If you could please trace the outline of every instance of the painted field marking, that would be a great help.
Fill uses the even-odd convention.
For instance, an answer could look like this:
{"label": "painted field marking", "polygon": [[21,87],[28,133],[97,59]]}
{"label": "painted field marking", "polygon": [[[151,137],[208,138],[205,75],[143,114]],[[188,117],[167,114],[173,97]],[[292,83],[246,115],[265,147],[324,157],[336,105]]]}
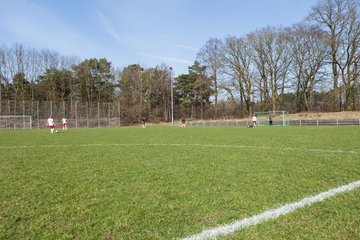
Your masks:
{"label": "painted field marking", "polygon": [[66,147],[94,147],[101,146],[99,147],[108,146],[121,146],[125,147],[138,146],[149,146],[180,147],[200,147],[221,148],[238,148],[259,149],[280,150],[312,152],[336,153],[344,154],[345,153],[353,154],[357,154],[360,152],[354,151],[335,150],[331,149],[318,149],[300,148],[284,147],[284,148],[264,146],[239,145],[229,145],[207,144],[120,144],[115,143],[111,144],[91,144],[69,145],[30,145],[8,146],[0,146],[0,149],[15,149],[38,148],[43,148]]}
{"label": "painted field marking", "polygon": [[219,236],[224,235],[228,235],[244,228],[256,225],[267,220],[274,219],[280,216],[291,213],[300,208],[311,205],[315,203],[323,201],[326,199],[341,193],[347,192],[359,187],[360,187],[360,180],[346,185],[335,188],[325,192],[323,192],[314,196],[305,197],[301,201],[286,204],[278,208],[268,210],[257,215],[241,220],[236,221],[230,224],[209,229],[205,230],[198,234],[193,235],[180,240],[197,240],[214,239]]}

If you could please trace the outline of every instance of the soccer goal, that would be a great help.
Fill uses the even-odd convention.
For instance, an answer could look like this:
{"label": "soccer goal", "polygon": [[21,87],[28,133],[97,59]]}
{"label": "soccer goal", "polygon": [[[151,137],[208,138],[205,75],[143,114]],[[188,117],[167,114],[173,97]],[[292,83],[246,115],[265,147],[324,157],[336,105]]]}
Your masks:
{"label": "soccer goal", "polygon": [[13,130],[20,129],[32,129],[32,116],[28,115],[0,115],[0,129],[9,129]]}
{"label": "soccer goal", "polygon": [[267,112],[255,112],[255,115],[257,119],[257,126],[268,126],[272,125],[277,126],[289,126],[290,124],[288,113],[287,111],[271,111]]}

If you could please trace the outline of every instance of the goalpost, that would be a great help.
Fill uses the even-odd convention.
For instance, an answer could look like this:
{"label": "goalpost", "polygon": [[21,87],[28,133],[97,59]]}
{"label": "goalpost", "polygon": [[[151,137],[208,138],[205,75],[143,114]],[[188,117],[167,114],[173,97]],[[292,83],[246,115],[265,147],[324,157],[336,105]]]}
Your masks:
{"label": "goalpost", "polygon": [[28,115],[0,115],[0,129],[10,129],[14,130],[19,129],[32,129],[32,116]]}
{"label": "goalpost", "polygon": [[255,112],[255,115],[257,119],[257,126],[269,126],[270,124],[269,117],[271,117],[272,121],[272,125],[277,126],[289,126],[290,124],[289,118],[288,115],[288,111],[270,111],[268,112]]}

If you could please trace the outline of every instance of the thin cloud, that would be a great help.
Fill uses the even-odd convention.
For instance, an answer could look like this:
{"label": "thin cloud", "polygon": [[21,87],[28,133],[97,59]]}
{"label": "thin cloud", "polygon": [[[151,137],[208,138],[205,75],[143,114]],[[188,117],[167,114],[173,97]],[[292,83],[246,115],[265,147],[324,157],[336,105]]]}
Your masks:
{"label": "thin cloud", "polygon": [[181,44],[176,44],[177,47],[183,48],[195,51],[200,51],[198,50],[200,49],[196,48],[189,46]]}
{"label": "thin cloud", "polygon": [[111,25],[99,10],[98,13],[99,16],[103,27],[108,34],[114,38],[117,42],[122,43],[123,43],[123,39],[117,33]]}
{"label": "thin cloud", "polygon": [[[80,53],[87,53],[89,48],[94,48],[97,46],[93,42],[76,31],[66,24],[64,22],[48,9],[34,1],[28,2],[17,1],[16,7],[10,0],[9,3],[2,5],[4,12],[0,17],[0,27],[9,33],[8,42],[19,42],[32,45],[39,48],[48,48],[61,52],[61,54],[76,55]],[[101,52],[99,48],[95,48],[100,52]]]}
{"label": "thin cloud", "polygon": [[155,55],[143,52],[137,52],[141,55],[148,57],[164,60],[174,62],[188,64],[193,64],[193,61],[186,60],[182,59],[169,57],[157,55]]}

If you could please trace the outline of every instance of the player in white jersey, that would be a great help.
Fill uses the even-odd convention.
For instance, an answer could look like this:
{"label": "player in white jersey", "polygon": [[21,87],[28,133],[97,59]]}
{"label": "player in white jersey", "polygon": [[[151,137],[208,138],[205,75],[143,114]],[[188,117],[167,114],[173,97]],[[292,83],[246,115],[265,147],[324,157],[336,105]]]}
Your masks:
{"label": "player in white jersey", "polygon": [[258,125],[257,124],[257,118],[255,114],[254,114],[252,118],[253,127],[254,126]]}
{"label": "player in white jersey", "polygon": [[68,123],[67,122],[67,118],[66,120],[65,115],[62,119],[62,124],[63,130],[67,130]]}
{"label": "player in white jersey", "polygon": [[54,133],[55,129],[55,123],[52,117],[52,116],[51,114],[47,120],[47,123],[50,128],[51,133]]}

